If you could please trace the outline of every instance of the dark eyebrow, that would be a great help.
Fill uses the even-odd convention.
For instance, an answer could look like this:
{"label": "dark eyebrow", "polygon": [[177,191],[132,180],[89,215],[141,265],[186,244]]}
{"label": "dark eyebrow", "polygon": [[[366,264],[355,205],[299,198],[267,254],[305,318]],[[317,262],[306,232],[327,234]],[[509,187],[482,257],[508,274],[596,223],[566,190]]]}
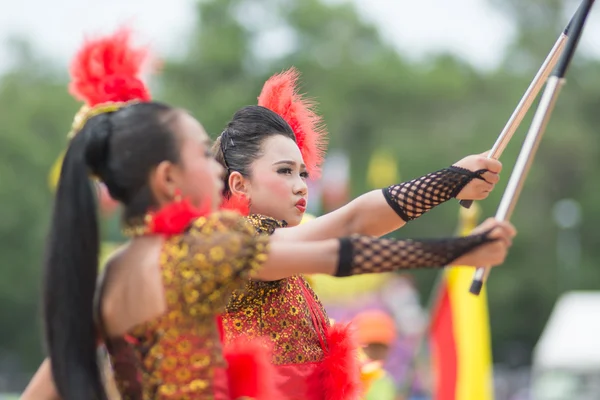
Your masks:
{"label": "dark eyebrow", "polygon": [[[279,161],[272,164],[275,165],[290,165],[288,166],[294,167],[297,165],[295,161],[289,160],[281,160],[283,161]],[[306,168],[305,164],[301,163],[300,166],[301,169],[305,169]]]}

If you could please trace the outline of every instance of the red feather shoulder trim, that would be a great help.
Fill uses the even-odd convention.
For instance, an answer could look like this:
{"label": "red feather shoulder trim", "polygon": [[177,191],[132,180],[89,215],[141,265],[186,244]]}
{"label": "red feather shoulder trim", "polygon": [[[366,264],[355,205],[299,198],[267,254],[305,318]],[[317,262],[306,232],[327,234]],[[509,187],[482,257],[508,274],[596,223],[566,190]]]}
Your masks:
{"label": "red feather shoulder trim", "polygon": [[228,198],[224,198],[222,203],[220,207],[221,210],[228,210],[235,211],[239,212],[242,216],[248,216],[250,208],[249,200],[245,197],[232,195]]}
{"label": "red feather shoulder trim", "polygon": [[358,357],[358,346],[351,324],[345,324],[335,323],[327,330],[327,342],[329,347],[329,351],[326,355],[321,365],[321,385],[323,392],[323,399],[328,400],[359,400],[362,395],[362,384],[360,380],[360,363]]}
{"label": "red feather shoulder trim", "polygon": [[182,234],[190,225],[194,220],[200,217],[207,216],[211,213],[211,207],[210,202],[205,202],[200,208],[194,207],[188,198],[173,202],[163,207],[159,210],[148,214],[148,233],[168,236]]}
{"label": "red feather shoulder trim", "polygon": [[268,345],[265,341],[258,339],[248,340],[244,338],[239,338],[225,345],[223,351],[224,357],[227,362],[228,366],[227,372],[229,384],[229,394],[232,399],[245,398],[247,397],[258,400],[279,400],[284,398],[283,394],[277,389],[277,371],[270,359],[271,351]]}

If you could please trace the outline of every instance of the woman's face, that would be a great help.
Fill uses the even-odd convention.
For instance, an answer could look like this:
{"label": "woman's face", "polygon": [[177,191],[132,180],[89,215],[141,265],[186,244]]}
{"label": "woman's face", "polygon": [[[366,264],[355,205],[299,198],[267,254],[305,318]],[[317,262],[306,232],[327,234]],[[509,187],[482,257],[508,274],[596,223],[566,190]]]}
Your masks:
{"label": "woman's face", "polygon": [[269,137],[262,143],[262,155],[252,163],[250,168],[251,176],[246,179],[246,193],[250,203],[250,214],[260,214],[285,221],[291,226],[299,225],[306,210],[308,195],[308,189],[306,181],[308,177],[308,173],[304,164],[302,156],[296,143],[291,139],[282,135],[274,135]]}
{"label": "woman's face", "polygon": [[213,212],[221,204],[223,187],[222,176],[224,172],[223,168],[214,158],[211,151],[211,142],[204,129],[198,121],[185,112],[180,112],[175,123],[175,127],[180,139],[180,162],[177,169],[175,186],[180,190],[182,195],[190,199],[194,205],[199,206],[205,205],[209,201]]}

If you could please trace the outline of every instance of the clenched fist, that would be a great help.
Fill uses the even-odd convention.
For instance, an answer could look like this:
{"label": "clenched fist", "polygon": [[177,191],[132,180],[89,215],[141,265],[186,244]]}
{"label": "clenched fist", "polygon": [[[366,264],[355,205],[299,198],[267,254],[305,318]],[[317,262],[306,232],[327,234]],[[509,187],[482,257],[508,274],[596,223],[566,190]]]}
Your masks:
{"label": "clenched fist", "polygon": [[462,189],[456,197],[458,200],[482,200],[488,197],[489,193],[494,189],[495,185],[499,180],[499,175],[502,169],[502,164],[496,160],[487,158],[488,151],[481,154],[468,156],[452,165],[463,168],[475,172],[485,170],[481,175],[481,179],[474,179]]}
{"label": "clenched fist", "polygon": [[461,265],[485,267],[491,267],[501,265],[507,256],[508,250],[512,245],[512,239],[516,236],[516,231],[514,227],[511,223],[498,221],[493,218],[488,218],[486,221],[473,230],[472,235],[480,234],[488,232],[487,237],[493,241],[480,246],[453,261],[451,265]]}

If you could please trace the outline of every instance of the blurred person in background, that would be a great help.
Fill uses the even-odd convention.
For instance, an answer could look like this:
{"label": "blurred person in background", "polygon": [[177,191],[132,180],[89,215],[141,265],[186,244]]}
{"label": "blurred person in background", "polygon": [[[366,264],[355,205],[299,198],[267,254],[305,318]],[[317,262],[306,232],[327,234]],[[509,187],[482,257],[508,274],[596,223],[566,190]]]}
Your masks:
{"label": "blurred person in background", "polygon": [[[383,369],[370,383],[365,399],[368,400],[397,400],[396,387],[394,382],[385,369],[385,365],[389,355],[390,349],[397,337],[397,332],[394,320],[390,315],[383,311],[379,310],[367,310],[356,315],[352,322],[357,335],[357,339],[367,359],[367,363],[364,368],[375,368],[379,366]],[[369,367],[369,361],[376,364]]]}

